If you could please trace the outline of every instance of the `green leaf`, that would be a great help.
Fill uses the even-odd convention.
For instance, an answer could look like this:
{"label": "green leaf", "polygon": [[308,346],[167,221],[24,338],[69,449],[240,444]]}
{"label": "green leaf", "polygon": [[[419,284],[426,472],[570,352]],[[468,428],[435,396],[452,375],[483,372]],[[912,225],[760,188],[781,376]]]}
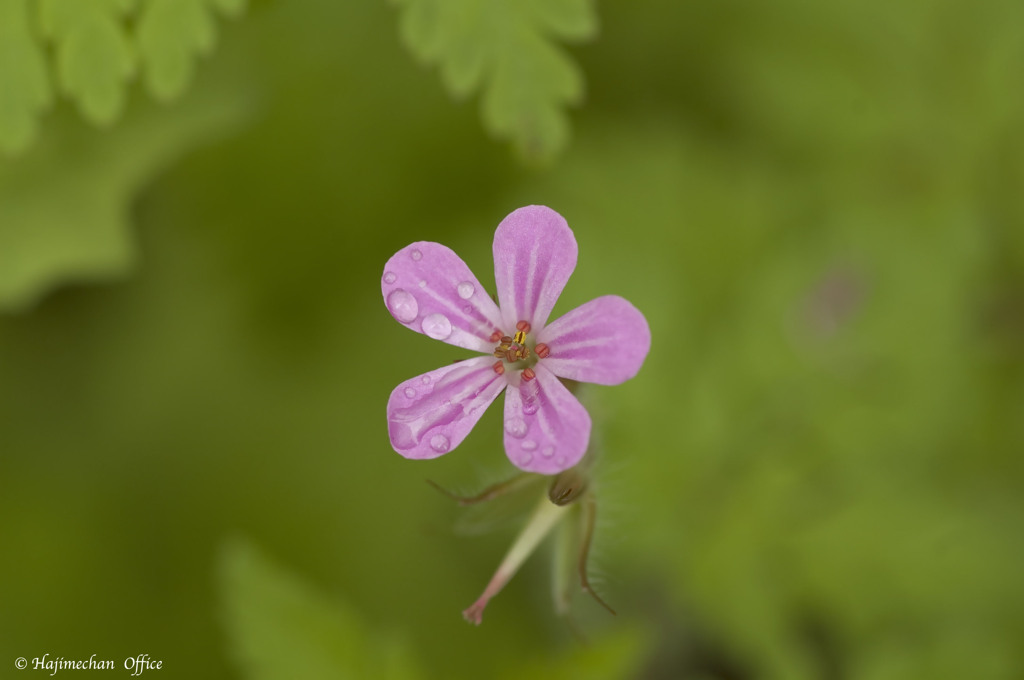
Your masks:
{"label": "green leaf", "polygon": [[57,76],[60,90],[76,101],[83,116],[95,124],[110,124],[120,116],[125,104],[127,83],[135,71],[135,58],[123,25],[124,15],[132,9],[135,0],[92,0],[88,3],[77,0],[42,0],[40,11],[42,29],[47,38],[55,43]]}
{"label": "green leaf", "polygon": [[141,59],[145,68],[145,82],[152,95],[159,100],[168,100],[180,95],[192,77],[195,59],[210,52],[215,42],[215,26],[211,13],[214,8],[232,16],[239,14],[244,7],[244,0],[145,0],[139,19],[137,36]]}
{"label": "green leaf", "polygon": [[26,149],[35,137],[37,126],[37,117],[52,102],[52,93],[46,70],[45,58],[42,50],[31,34],[25,0],[0,0],[0,151],[15,153]]}
{"label": "green leaf", "polygon": [[271,562],[247,543],[233,542],[225,546],[221,561],[221,586],[224,620],[229,639],[230,651],[245,677],[254,680],[269,680],[299,678],[309,680],[378,678],[382,680],[405,680],[419,677],[406,646],[398,641],[375,634],[352,609],[317,592],[299,579]]}
{"label": "green leaf", "polygon": [[105,278],[124,271],[134,258],[129,235],[129,204],[139,190],[159,171],[185,151],[218,134],[244,117],[248,105],[242,100],[220,92],[188,98],[173,109],[142,105],[113,130],[102,133],[65,114],[52,119],[45,141],[17,160],[0,160],[0,309],[24,309],[51,287],[65,280]]}
{"label": "green leaf", "polygon": [[492,135],[511,140],[525,157],[542,160],[551,158],[564,148],[568,138],[569,126],[564,107],[579,100],[583,89],[582,78],[577,67],[552,40],[556,38],[580,40],[592,36],[597,28],[590,0],[531,0],[526,2],[470,0],[394,0],[402,9],[400,32],[405,44],[421,62],[438,65],[443,83],[453,96],[464,97],[481,88],[483,122]]}

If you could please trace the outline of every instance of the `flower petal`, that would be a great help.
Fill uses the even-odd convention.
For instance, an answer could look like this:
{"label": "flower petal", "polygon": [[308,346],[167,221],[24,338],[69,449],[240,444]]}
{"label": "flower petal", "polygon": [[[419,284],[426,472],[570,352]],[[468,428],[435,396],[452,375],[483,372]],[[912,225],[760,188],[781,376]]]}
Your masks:
{"label": "flower petal", "polygon": [[576,266],[578,248],[573,233],[562,216],[549,208],[542,206],[527,206],[514,211],[501,222],[496,230],[493,245],[497,293],[506,329],[513,328],[518,321],[525,320],[538,330],[546,322],[557,299]]}
{"label": "flower petal", "polygon": [[415,331],[456,346],[488,353],[493,350],[494,343],[489,340],[492,333],[503,326],[498,308],[466,264],[448,247],[432,242],[416,242],[401,250],[388,260],[382,278],[382,292],[387,307],[396,320]]}
{"label": "flower petal", "polygon": [[496,374],[491,367],[493,359],[489,357],[476,357],[437,369],[399,384],[391,394],[387,407],[389,438],[394,449],[402,456],[413,459],[435,458],[457,447],[473,428],[487,407],[507,384],[505,377]]}
{"label": "flower petal", "polygon": [[540,362],[556,376],[580,381],[607,385],[618,384],[636,376],[650,348],[651,337],[649,328],[644,315],[628,301],[618,296],[604,296],[590,301],[569,312],[541,330],[537,338],[538,342],[548,345],[550,355]]}
{"label": "flower petal", "polygon": [[517,386],[510,384],[506,395],[504,413],[504,442],[506,453],[513,464],[523,470],[545,474],[556,474],[577,464],[587,450],[591,428],[591,420],[585,408],[552,373],[540,363],[534,367],[536,378],[528,382],[520,381]]}

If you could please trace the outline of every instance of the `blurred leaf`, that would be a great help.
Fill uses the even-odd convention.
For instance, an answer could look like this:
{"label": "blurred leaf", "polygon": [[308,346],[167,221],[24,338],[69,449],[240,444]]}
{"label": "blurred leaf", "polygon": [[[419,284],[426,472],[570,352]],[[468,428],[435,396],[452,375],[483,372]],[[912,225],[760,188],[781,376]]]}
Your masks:
{"label": "blurred leaf", "polygon": [[77,0],[43,0],[40,6],[41,25],[45,36],[55,43],[57,76],[60,89],[76,101],[84,117],[96,124],[111,124],[121,113],[125,105],[127,81],[135,72],[135,61],[123,23],[124,17],[134,6],[135,0],[92,0],[88,3]]}
{"label": "blurred leaf", "polygon": [[218,94],[192,98],[171,110],[145,105],[110,132],[103,133],[87,128],[67,115],[54,120],[47,140],[18,160],[0,160],[0,308],[15,309],[29,305],[48,288],[66,279],[105,277],[125,270],[133,256],[129,234],[129,205],[138,190],[173,159],[239,121],[246,112],[244,101]]}
{"label": "blurred leaf", "polygon": [[653,638],[637,627],[620,627],[597,639],[588,641],[586,645],[571,645],[559,656],[533,657],[498,677],[509,680],[520,678],[556,678],[560,680],[614,680],[639,677],[638,667],[646,654]]}
{"label": "blurred leaf", "polygon": [[275,680],[279,678],[328,679],[364,679],[397,680],[420,677],[406,644],[372,632],[358,614],[340,602],[332,601],[268,560],[247,543],[232,542],[225,547],[221,560],[221,585],[224,616],[232,656],[250,680]]}
{"label": "blurred leaf", "polygon": [[596,19],[589,0],[534,0],[526,2],[467,0],[395,0],[402,8],[400,31],[406,45],[422,62],[438,65],[443,83],[455,97],[464,97],[482,88],[482,114],[485,126],[497,137],[511,139],[525,157],[539,159],[549,158],[560,152],[567,142],[568,128],[564,107],[579,100],[582,93],[582,79],[576,66],[553,42],[553,38],[578,40],[591,37],[596,29]]}
{"label": "blurred leaf", "polygon": [[146,0],[138,22],[138,41],[141,58],[145,67],[146,85],[155,98],[162,100],[171,99],[181,94],[191,78],[196,57],[208,54],[214,45],[215,27],[211,12],[215,8],[229,15],[238,15],[244,8],[244,0]]}
{"label": "blurred leaf", "polygon": [[0,0],[0,151],[14,153],[26,149],[36,135],[37,123],[36,118],[39,113],[50,105],[52,97],[43,51],[30,32],[25,0]]}
{"label": "blurred leaf", "polygon": [[[158,99],[166,101],[181,95],[193,75],[195,57],[209,53],[214,44],[215,28],[211,14],[216,11],[228,16],[237,16],[245,9],[246,0],[141,0],[141,10],[136,14],[140,0],[39,0],[38,5],[30,5],[24,0],[0,0],[0,151],[15,153],[27,148],[36,135],[36,118],[52,99],[44,39],[52,42],[55,63],[53,69],[59,90],[75,101],[84,118],[97,125],[108,125],[117,120],[125,108],[129,84],[137,72],[137,62],[141,60],[148,89]],[[33,34],[36,18],[41,35]],[[137,42],[138,55],[132,46]],[[38,8],[38,14],[29,11]]]}

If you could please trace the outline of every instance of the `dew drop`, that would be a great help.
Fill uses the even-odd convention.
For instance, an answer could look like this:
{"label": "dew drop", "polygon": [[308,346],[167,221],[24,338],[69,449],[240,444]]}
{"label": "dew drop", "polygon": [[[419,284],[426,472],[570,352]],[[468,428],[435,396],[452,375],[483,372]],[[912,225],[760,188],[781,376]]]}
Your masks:
{"label": "dew drop", "polygon": [[474,310],[474,309],[472,305],[467,305],[463,307],[463,311],[467,314],[472,314]]}
{"label": "dew drop", "polygon": [[538,445],[535,441],[529,439],[522,441],[521,448],[527,451],[532,451],[536,449]]}
{"label": "dew drop", "polygon": [[416,390],[411,387],[405,387],[404,392],[405,396],[410,399],[414,398],[417,394]]}
{"label": "dew drop", "polygon": [[471,282],[465,281],[457,284],[457,292],[460,298],[465,299],[471,298],[475,291],[475,286]]}
{"label": "dew drop", "polygon": [[435,434],[430,440],[430,447],[436,452],[441,453],[448,452],[450,445],[450,441],[447,436],[440,434]]}
{"label": "dew drop", "polygon": [[554,455],[555,447],[550,445],[543,448],[542,453],[543,457],[549,458]]}
{"label": "dew drop", "polygon": [[421,382],[425,385],[430,384],[431,380],[430,376],[426,375],[425,375],[421,377]]}
{"label": "dew drop", "polygon": [[452,326],[450,321],[445,315],[438,313],[434,313],[425,317],[421,323],[421,328],[424,334],[434,339],[441,340],[447,339],[452,334]]}
{"label": "dew drop", "polygon": [[393,272],[385,272],[383,279],[386,284],[392,284],[396,281],[397,277]]}
{"label": "dew drop", "polygon": [[555,461],[558,466],[564,466],[567,461],[566,457],[564,456],[559,456]]}
{"label": "dew drop", "polygon": [[532,462],[533,458],[533,454],[527,453],[520,457],[520,465],[527,465]]}
{"label": "dew drop", "polygon": [[535,399],[528,401],[523,401],[523,412],[528,415],[532,415],[536,413],[539,407]]}
{"label": "dew drop", "polygon": [[417,249],[413,249],[410,253],[411,258],[416,261],[422,260],[422,255],[421,251]]}
{"label": "dew drop", "polygon": [[403,323],[409,323],[416,319],[418,312],[418,304],[415,298],[403,289],[399,288],[391,292],[388,296],[387,301],[387,305],[397,320]]}
{"label": "dew drop", "polygon": [[517,438],[521,438],[526,435],[528,428],[527,423],[522,418],[514,417],[506,421],[504,427],[505,431],[511,436]]}
{"label": "dew drop", "polygon": [[427,286],[427,282],[424,280],[420,280],[418,284],[420,288],[424,288]]}

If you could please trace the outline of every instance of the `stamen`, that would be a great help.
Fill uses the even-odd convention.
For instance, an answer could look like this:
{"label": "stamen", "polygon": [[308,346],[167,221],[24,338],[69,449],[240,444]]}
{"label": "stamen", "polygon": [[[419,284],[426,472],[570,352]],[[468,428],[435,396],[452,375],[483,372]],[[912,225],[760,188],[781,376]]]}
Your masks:
{"label": "stamen", "polygon": [[[513,363],[526,359],[531,356],[531,350],[525,345],[529,325],[526,321],[522,321],[518,323],[519,329],[515,332],[514,336],[500,335],[498,330],[490,338],[500,343],[493,351],[493,356],[509,363]],[[532,371],[527,380],[533,377]]]}
{"label": "stamen", "polygon": [[495,330],[490,337],[490,341],[493,342],[497,342],[501,339],[502,335],[501,331],[497,330]]}
{"label": "stamen", "polygon": [[505,370],[504,363],[503,361],[499,360],[492,367],[495,373],[499,375],[503,374]]}
{"label": "stamen", "polygon": [[517,323],[516,328],[524,333],[529,333],[531,329],[531,325],[525,320],[522,320]]}
{"label": "stamen", "polygon": [[522,379],[524,382],[528,382],[535,378],[536,374],[531,368],[525,368],[522,372]]}
{"label": "stamen", "polygon": [[548,356],[550,352],[550,348],[544,343],[538,343],[535,347],[535,351],[539,359],[540,358],[544,358]]}

